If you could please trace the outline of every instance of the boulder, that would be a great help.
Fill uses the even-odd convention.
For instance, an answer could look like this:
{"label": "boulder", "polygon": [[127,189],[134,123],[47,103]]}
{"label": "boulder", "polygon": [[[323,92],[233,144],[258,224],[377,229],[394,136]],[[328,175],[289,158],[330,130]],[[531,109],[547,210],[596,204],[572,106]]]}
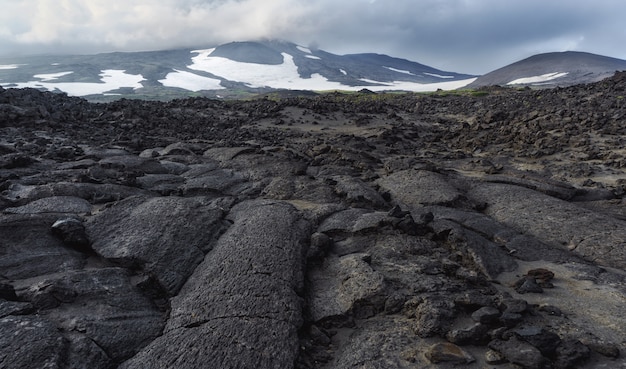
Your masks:
{"label": "boulder", "polygon": [[87,222],[86,227],[89,237],[92,241],[92,248],[101,256],[122,266],[138,268],[145,273],[154,277],[168,295],[175,295],[203,258],[226,228],[223,218],[231,200],[225,199],[210,200],[202,197],[192,198],[168,197],[132,197],[117,203],[113,206],[103,210]]}
{"label": "boulder", "polygon": [[234,223],[220,239],[171,303],[172,309],[164,334],[150,344],[136,356],[123,364],[121,368],[169,368],[173,365],[179,368],[196,368],[200,366],[215,368],[238,368],[248,366],[253,363],[256,368],[292,368],[298,354],[298,330],[302,323],[302,301],[300,297],[304,286],[304,265],[310,231],[308,223],[304,221],[293,207],[285,203],[259,200],[241,203],[234,207],[228,216]]}

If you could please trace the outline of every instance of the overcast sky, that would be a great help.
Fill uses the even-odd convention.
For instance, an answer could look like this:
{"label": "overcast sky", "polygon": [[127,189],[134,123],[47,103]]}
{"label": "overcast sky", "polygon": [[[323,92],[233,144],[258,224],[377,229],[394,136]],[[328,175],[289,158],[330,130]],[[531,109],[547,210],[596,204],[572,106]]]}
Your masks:
{"label": "overcast sky", "polygon": [[569,50],[582,51],[626,59],[626,1],[622,0],[0,0],[0,56],[51,53],[76,53],[87,54],[100,52],[154,50],[182,47],[208,47],[227,42],[272,38],[284,39],[305,46],[314,46],[336,54],[375,52],[413,60],[439,69],[463,73],[482,74],[538,53]]}

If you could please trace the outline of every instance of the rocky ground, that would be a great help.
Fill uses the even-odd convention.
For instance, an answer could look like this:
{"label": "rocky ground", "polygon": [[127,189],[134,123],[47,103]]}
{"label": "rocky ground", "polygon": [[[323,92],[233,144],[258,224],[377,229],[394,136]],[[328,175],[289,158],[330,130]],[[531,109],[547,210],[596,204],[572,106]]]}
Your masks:
{"label": "rocky ground", "polygon": [[626,199],[626,73],[595,84],[539,91],[490,88],[469,93],[399,94],[329,94],[317,97],[268,98],[248,101],[177,100],[166,103],[122,100],[104,105],[33,90],[0,90],[0,368],[505,368],[626,368]]}

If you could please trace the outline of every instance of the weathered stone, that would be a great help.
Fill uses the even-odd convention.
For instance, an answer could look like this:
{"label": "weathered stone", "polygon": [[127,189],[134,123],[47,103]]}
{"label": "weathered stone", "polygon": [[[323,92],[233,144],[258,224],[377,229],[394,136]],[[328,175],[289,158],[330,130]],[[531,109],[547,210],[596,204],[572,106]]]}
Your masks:
{"label": "weathered stone", "polygon": [[53,196],[35,200],[25,205],[14,208],[7,208],[2,211],[6,213],[21,214],[54,213],[67,213],[82,214],[91,212],[92,207],[90,203],[84,199],[71,196]]}
{"label": "weathered stone", "polygon": [[415,333],[422,338],[430,337],[436,335],[444,335],[449,329],[452,323],[455,315],[454,304],[442,298],[428,298],[417,307],[416,314],[417,320],[414,327]]}
{"label": "weathered stone", "polygon": [[56,301],[57,310],[47,306],[38,306],[46,309],[45,317],[67,332],[79,332],[90,338],[113,359],[120,360],[129,357],[135,353],[146,343],[160,335],[165,323],[163,313],[131,283],[129,272],[120,268],[107,268],[69,273],[59,279],[49,279],[32,286],[19,297],[39,305],[43,298],[49,302]]}
{"label": "weathered stone", "polygon": [[532,235],[554,247],[567,248],[588,260],[592,260],[601,264],[618,268],[626,268],[626,222],[594,212],[570,203],[527,189],[515,186],[502,184],[483,184],[471,190],[468,194],[478,201],[483,201],[489,204],[486,213],[499,221],[509,225],[518,230]]}
{"label": "weathered stone", "polygon": [[61,369],[64,356],[65,346],[64,340],[56,326],[49,321],[41,317],[9,316],[0,319],[0,347],[2,351],[0,358],[0,367],[5,368],[19,369],[42,368]]}
{"label": "weathered stone", "polygon": [[4,197],[12,202],[16,205],[23,205],[37,200],[54,196],[67,196],[78,197],[86,200],[93,204],[104,203],[116,201],[132,196],[141,195],[148,196],[152,194],[144,190],[116,184],[73,183],[67,182],[58,182],[39,186],[15,184],[10,186],[8,190],[2,193]]}
{"label": "weathered stone", "polygon": [[0,318],[12,315],[24,315],[33,313],[35,310],[34,306],[30,303],[25,302],[9,301],[4,300],[0,298]]}
{"label": "weathered stone", "polygon": [[374,208],[380,208],[385,206],[386,202],[379,193],[364,182],[359,179],[348,176],[333,176],[332,179],[336,182],[335,187],[336,191],[340,196],[345,197],[346,201],[354,206],[364,207],[366,206],[370,206]]}
{"label": "weathered stone", "polygon": [[499,310],[493,307],[483,307],[472,313],[471,318],[476,322],[486,324],[492,324],[498,321],[501,314]]}
{"label": "weathered stone", "polygon": [[358,222],[362,215],[363,215],[371,212],[369,210],[357,208],[352,208],[335,213],[330,216],[322,222],[318,229],[319,232],[327,233],[346,232],[352,232],[356,223]]}
{"label": "weathered stone", "polygon": [[451,330],[445,335],[448,341],[457,345],[478,345],[485,344],[491,339],[488,335],[489,328],[487,325],[480,323],[476,323],[468,327]]}
{"label": "weathered stone", "polygon": [[512,271],[517,268],[517,264],[513,257],[500,248],[500,246],[484,238],[480,235],[470,230],[463,228],[455,223],[443,221],[436,221],[432,223],[436,232],[446,232],[448,240],[454,247],[454,248],[463,254],[486,276],[495,280],[499,274],[508,271]]}
{"label": "weathered stone", "polygon": [[51,234],[50,227],[57,220],[57,216],[33,215],[7,215],[0,218],[0,269],[3,276],[10,279],[19,279],[32,278],[47,274],[80,269],[86,264],[85,255],[67,247],[56,237]]}
{"label": "weathered stone", "polygon": [[518,293],[522,294],[529,293],[543,293],[543,288],[539,285],[534,277],[524,277],[515,282],[515,289]]}
{"label": "weathered stone", "polygon": [[181,176],[172,174],[147,174],[140,177],[137,177],[136,180],[139,186],[143,189],[156,192],[164,195],[168,195],[175,192],[179,191],[181,186],[185,180]]}
{"label": "weathered stone", "polygon": [[364,260],[365,254],[352,254],[343,257],[329,256],[321,266],[312,268],[308,273],[310,287],[308,291],[309,311],[310,318],[314,322],[338,318],[350,313],[359,314],[359,311],[370,307],[377,311],[383,310],[385,301],[384,290],[384,280],[382,275],[372,269],[368,262]]}
{"label": "weathered stone", "polygon": [[[245,178],[240,173],[227,169],[216,169],[200,176],[188,178],[181,187],[183,193],[187,196],[212,195],[236,195],[241,193],[246,190],[250,189],[251,184],[246,182]],[[187,172],[183,175],[187,176]]]}
{"label": "weathered stone", "polygon": [[83,222],[74,218],[63,218],[54,222],[51,227],[53,234],[57,235],[64,243],[64,244],[82,252],[87,252],[91,251],[89,238],[87,236]]}
{"label": "weathered stone", "polygon": [[475,358],[470,354],[461,348],[451,343],[440,343],[429,347],[425,354],[431,363],[436,364],[444,363],[467,364],[474,362]]}
{"label": "weathered stone", "polygon": [[155,277],[168,294],[174,295],[204,257],[204,253],[209,251],[226,227],[223,221],[224,211],[229,205],[229,201],[224,199],[211,201],[203,197],[193,198],[163,197],[154,198],[134,197],[118,203],[97,215],[87,223],[87,232],[93,241],[92,248],[103,257],[127,267],[138,267]]}
{"label": "weathered stone", "polygon": [[525,341],[539,349],[544,356],[552,356],[559,345],[560,345],[561,341],[560,337],[556,334],[536,326],[524,326],[526,327],[515,328],[512,332],[520,339]]}
{"label": "weathered stone", "polygon": [[589,348],[577,340],[563,340],[555,350],[556,359],[554,367],[557,369],[565,369],[574,368],[578,365],[581,364],[590,357],[591,352]]}
{"label": "weathered stone", "polygon": [[540,351],[535,347],[527,343],[520,341],[515,338],[510,338],[508,341],[498,340],[491,341],[488,346],[501,354],[511,363],[519,365],[524,368],[531,369],[542,369],[548,361],[542,356]]}
{"label": "weathered stone", "polygon": [[448,183],[442,175],[433,172],[420,170],[405,170],[382,177],[377,182],[383,191],[388,191],[395,202],[406,205],[411,208],[417,208],[424,205],[445,204],[449,204],[459,199],[461,195],[459,191]]}
{"label": "weathered stone", "polygon": [[496,365],[502,364],[506,362],[507,361],[505,357],[503,355],[496,351],[492,350],[488,350],[485,354],[485,362],[489,364]]}
{"label": "weathered stone", "polygon": [[214,367],[227,368],[238,368],[253,363],[258,368],[268,368],[291,367],[295,361],[298,350],[297,332],[302,323],[302,308],[299,296],[304,286],[304,262],[310,233],[307,222],[303,221],[293,207],[284,203],[269,201],[250,201],[235,206],[228,217],[235,222],[220,239],[176,297],[172,299],[172,310],[164,334],[150,344],[132,359],[123,364],[122,368],[167,368],[173,365],[180,368]]}
{"label": "weathered stone", "polygon": [[140,157],[133,155],[118,155],[114,156],[109,156],[100,160],[97,164],[103,168],[127,171],[143,174],[163,174],[167,172],[159,162],[153,159]]}

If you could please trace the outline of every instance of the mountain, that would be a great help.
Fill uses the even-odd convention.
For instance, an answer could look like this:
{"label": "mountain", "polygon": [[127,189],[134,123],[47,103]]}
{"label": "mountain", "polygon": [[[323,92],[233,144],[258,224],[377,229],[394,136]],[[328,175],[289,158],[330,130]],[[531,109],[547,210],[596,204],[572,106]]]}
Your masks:
{"label": "mountain", "polygon": [[617,71],[626,70],[626,60],[619,59],[583,52],[566,51],[538,54],[483,75],[467,86],[469,88],[475,88],[484,86],[497,85],[547,87],[566,86],[578,84],[596,82],[611,76]]}
{"label": "mountain", "polygon": [[108,53],[94,55],[44,56],[9,58],[0,59],[0,87],[32,87],[45,90],[66,92],[70,95],[99,99],[107,96],[164,99],[189,96],[239,96],[243,94],[285,89],[290,90],[354,90],[368,89],[373,91],[392,90],[419,91],[449,90],[464,86],[473,81],[476,76],[444,71],[408,60],[377,54],[337,55],[321,50],[307,48],[290,42],[269,40],[258,42],[234,42],[207,49],[186,49],[148,52]]}

